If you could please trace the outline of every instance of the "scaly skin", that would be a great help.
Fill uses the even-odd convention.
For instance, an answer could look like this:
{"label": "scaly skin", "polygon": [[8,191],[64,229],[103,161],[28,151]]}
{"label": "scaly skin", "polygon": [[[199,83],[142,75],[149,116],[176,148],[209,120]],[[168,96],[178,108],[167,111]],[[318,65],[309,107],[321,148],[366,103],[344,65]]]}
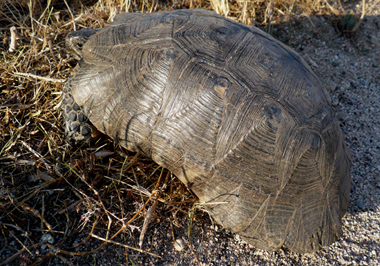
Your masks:
{"label": "scaly skin", "polygon": [[82,110],[74,100],[70,92],[70,81],[65,84],[65,86],[62,95],[62,99],[61,108],[63,116],[63,120],[65,132],[66,137],[69,142],[75,146],[78,146],[90,141],[92,134],[95,129]]}

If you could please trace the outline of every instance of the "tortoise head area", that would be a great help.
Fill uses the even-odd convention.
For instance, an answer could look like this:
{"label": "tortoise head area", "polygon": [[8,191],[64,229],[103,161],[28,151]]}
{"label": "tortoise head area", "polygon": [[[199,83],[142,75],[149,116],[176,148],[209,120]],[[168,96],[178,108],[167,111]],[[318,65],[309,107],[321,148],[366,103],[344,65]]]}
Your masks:
{"label": "tortoise head area", "polygon": [[96,29],[83,29],[81,30],[72,32],[66,36],[65,42],[66,48],[74,58],[74,59],[79,60],[82,58],[82,51],[83,47],[90,37],[95,34],[98,30]]}

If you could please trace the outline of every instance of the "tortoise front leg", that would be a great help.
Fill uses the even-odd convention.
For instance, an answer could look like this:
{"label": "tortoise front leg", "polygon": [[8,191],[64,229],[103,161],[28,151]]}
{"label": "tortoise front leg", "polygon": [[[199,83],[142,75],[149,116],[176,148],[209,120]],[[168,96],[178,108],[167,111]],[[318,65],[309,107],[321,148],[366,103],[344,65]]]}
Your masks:
{"label": "tortoise front leg", "polygon": [[70,82],[65,84],[65,86],[62,95],[62,99],[61,108],[63,116],[63,121],[65,132],[66,137],[69,142],[74,146],[78,146],[90,141],[91,138],[99,132],[96,129],[91,123],[88,118],[80,107],[75,101],[70,92]]}

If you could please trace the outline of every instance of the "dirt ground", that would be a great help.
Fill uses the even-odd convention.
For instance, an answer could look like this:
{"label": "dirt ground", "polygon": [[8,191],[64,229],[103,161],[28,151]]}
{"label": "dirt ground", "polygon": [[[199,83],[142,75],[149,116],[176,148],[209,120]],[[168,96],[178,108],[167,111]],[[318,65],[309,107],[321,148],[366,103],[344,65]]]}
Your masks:
{"label": "dirt ground", "polygon": [[[150,225],[144,240],[143,250],[155,254],[156,256],[125,248],[119,245],[109,244],[93,254],[82,256],[72,256],[61,254],[44,261],[42,265],[196,265],[380,265],[380,95],[380,5],[379,1],[368,1],[368,6],[374,6],[366,15],[359,27],[354,33],[342,33],[339,29],[339,24],[335,18],[330,16],[305,16],[293,17],[289,21],[275,25],[272,35],[298,52],[306,61],[320,78],[330,93],[333,106],[337,113],[351,153],[353,165],[352,170],[351,205],[343,220],[343,235],[339,241],[313,254],[298,254],[282,250],[275,252],[268,252],[257,249],[241,241],[238,235],[227,232],[217,225],[213,225],[207,213],[197,210],[191,224],[192,247],[186,246],[189,226],[189,213],[179,213],[173,218],[173,211],[159,211],[154,222]],[[49,245],[40,245],[29,254],[26,252],[4,265],[29,265],[29,258],[33,256],[37,257],[47,253]],[[0,244],[0,263],[21,248],[16,238]],[[84,231],[78,232],[62,245],[59,249],[68,249],[86,238],[91,231],[91,227],[85,227]],[[103,241],[93,238],[77,248],[71,249],[70,252],[91,250],[99,246]],[[126,239],[124,235],[119,235],[117,240],[135,248],[135,237]],[[176,245],[185,244],[185,248],[179,251],[175,247],[173,236],[177,241]],[[191,194],[184,189],[183,198],[192,198]],[[83,209],[78,209],[78,214],[84,214]],[[59,242],[61,237],[57,236],[55,241]],[[123,155],[124,150],[116,151]],[[189,210],[192,204],[185,205]],[[106,231],[99,234],[105,237]],[[12,233],[15,234],[20,230],[16,229]],[[111,234],[118,229],[110,230]],[[138,232],[131,230],[133,234]]]}

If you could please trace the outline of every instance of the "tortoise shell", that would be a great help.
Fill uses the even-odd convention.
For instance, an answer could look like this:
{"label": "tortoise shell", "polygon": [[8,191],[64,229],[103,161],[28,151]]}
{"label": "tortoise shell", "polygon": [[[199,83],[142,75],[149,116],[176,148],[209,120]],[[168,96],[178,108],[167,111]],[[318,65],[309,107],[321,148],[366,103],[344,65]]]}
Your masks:
{"label": "tortoise shell", "polygon": [[311,69],[297,53],[257,28],[232,21],[210,11],[193,9],[143,14],[119,14],[114,22],[99,30],[79,31],[68,36],[68,46],[80,61],[74,74],[65,85],[63,107],[66,132],[72,139],[89,136],[90,124],[129,150],[141,152],[172,172],[195,193],[218,223],[236,233],[249,243],[259,248],[272,251],[282,247],[298,252],[311,252],[338,239],[341,234],[341,220],[349,205],[351,161],[338,122],[331,107],[329,95]]}

